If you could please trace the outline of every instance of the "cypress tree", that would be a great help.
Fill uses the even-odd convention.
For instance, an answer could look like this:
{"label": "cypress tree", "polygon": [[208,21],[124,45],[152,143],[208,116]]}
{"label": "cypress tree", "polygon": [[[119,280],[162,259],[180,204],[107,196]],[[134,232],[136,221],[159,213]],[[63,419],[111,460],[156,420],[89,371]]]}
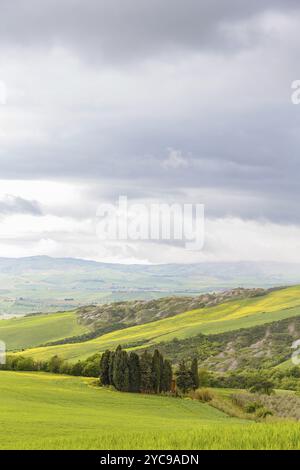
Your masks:
{"label": "cypress tree", "polygon": [[121,386],[120,390],[123,391],[129,391],[130,382],[129,381],[129,364],[128,355],[126,351],[122,351],[121,356]]}
{"label": "cypress tree", "polygon": [[155,393],[159,393],[161,389],[161,384],[162,364],[162,358],[160,352],[156,349],[154,352],[152,360],[152,389],[153,389]]}
{"label": "cypress tree", "polygon": [[152,357],[146,350],[142,355],[140,359],[141,384],[141,391],[148,393],[152,391]]}
{"label": "cypress tree", "polygon": [[118,346],[116,350],[114,355],[113,366],[113,372],[112,370],[113,378],[113,384],[116,388],[118,390],[122,389],[121,388],[121,359],[122,351],[121,346]]}
{"label": "cypress tree", "polygon": [[110,385],[114,385],[113,375],[114,373],[114,366],[115,352],[110,352],[109,367],[109,383]]}
{"label": "cypress tree", "polygon": [[110,363],[111,352],[108,350],[107,350],[102,354],[100,362],[100,380],[102,385],[109,385],[110,383],[109,369]]}
{"label": "cypress tree", "polygon": [[163,362],[162,372],[161,385],[161,391],[167,392],[171,391],[172,385],[172,379],[173,375],[172,370],[172,366],[170,362],[171,361],[165,360]]}
{"label": "cypress tree", "polygon": [[141,380],[140,361],[139,357],[136,353],[132,352],[131,352],[129,356],[129,390],[132,392],[136,392],[136,393],[140,391],[141,384]]}
{"label": "cypress tree", "polygon": [[193,384],[191,373],[188,369],[186,365],[185,361],[181,361],[179,365],[178,371],[176,373],[177,379],[177,383],[178,387],[182,390],[183,393],[185,393],[192,388]]}
{"label": "cypress tree", "polygon": [[192,360],[191,367],[192,386],[193,390],[196,390],[198,387],[199,389],[199,378],[198,365],[198,361],[196,357]]}
{"label": "cypress tree", "polygon": [[116,350],[114,359],[113,368],[113,383],[117,390],[124,391],[129,391],[129,378],[128,357],[127,352],[122,350],[120,345]]}
{"label": "cypress tree", "polygon": [[160,379],[160,358],[159,351],[156,349],[153,354],[152,358],[151,371],[152,384],[152,388],[155,393],[159,393]]}
{"label": "cypress tree", "polygon": [[160,352],[160,377],[159,392],[163,391],[162,390],[163,371],[164,362],[164,358],[162,354]]}

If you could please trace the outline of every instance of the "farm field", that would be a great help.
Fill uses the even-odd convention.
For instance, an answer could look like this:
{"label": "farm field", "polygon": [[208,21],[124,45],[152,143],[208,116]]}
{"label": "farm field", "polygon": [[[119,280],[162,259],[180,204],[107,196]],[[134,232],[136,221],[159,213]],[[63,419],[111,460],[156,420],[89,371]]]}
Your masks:
{"label": "farm field", "polygon": [[198,333],[209,334],[219,333],[264,324],[291,317],[300,315],[300,285],[284,289],[274,291],[265,296],[227,302],[213,307],[202,308],[190,311],[165,319],[112,332],[85,342],[29,349],[21,354],[30,356],[36,359],[46,360],[57,354],[70,361],[75,361],[86,358],[97,352],[107,349],[113,349],[119,344],[129,348],[136,348],[148,346],[177,338],[186,338],[197,335]]}
{"label": "farm field", "polygon": [[77,316],[75,312],[64,312],[60,313],[30,316],[0,321],[0,339],[6,343],[7,350],[14,350],[37,346],[50,341],[60,340],[67,337],[79,335],[90,330],[85,326],[78,324],[77,320]]}
{"label": "farm field", "polygon": [[92,386],[93,380],[41,373],[0,371],[0,449],[198,449],[295,449],[300,447],[300,425],[293,423],[267,424],[250,422],[229,417],[223,413],[207,405],[188,399],[121,393]]}
{"label": "farm field", "polygon": [[[230,418],[221,412],[206,405],[189,400],[155,396],[121,393],[90,386],[95,379],[86,379],[41,373],[15,372],[0,371],[0,391],[1,395],[0,412],[0,448],[45,448],[61,446],[72,447],[86,447],[87,442],[97,446],[112,433],[116,434],[115,446],[118,446],[118,435],[123,442],[127,435],[134,428],[137,436],[160,431],[164,434],[177,431],[186,432],[199,430],[199,426],[236,424],[240,421]],[[84,442],[81,441],[84,434]]]}

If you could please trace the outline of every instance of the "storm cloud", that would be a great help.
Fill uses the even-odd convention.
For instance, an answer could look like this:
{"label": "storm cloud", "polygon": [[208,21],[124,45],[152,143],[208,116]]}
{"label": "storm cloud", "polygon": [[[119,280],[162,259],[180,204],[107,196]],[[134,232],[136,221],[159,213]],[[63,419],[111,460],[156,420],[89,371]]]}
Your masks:
{"label": "storm cloud", "polygon": [[218,0],[203,1],[191,0],[180,1],[168,0],[151,0],[112,0],[108,2],[101,0],[89,0],[85,2],[78,0],[28,0],[25,4],[24,0],[2,0],[0,11],[3,21],[0,34],[1,42],[28,47],[49,47],[59,45],[78,51],[86,58],[120,62],[137,59],[143,60],[147,57],[166,51],[173,52],[210,49],[214,51],[250,46],[256,40],[254,35],[260,31],[245,28],[244,34],[235,34],[240,24],[269,11],[288,11],[298,7],[297,0],[253,0],[249,2],[238,0],[229,0],[225,2]]}

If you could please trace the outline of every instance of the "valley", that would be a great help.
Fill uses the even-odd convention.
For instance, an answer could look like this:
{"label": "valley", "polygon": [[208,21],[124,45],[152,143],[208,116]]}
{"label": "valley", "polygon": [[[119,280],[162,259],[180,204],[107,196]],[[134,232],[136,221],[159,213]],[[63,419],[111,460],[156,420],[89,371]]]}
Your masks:
{"label": "valley", "polygon": [[219,292],[239,287],[254,288],[252,287],[265,288],[296,284],[300,278],[300,264],[290,263],[218,262],[191,264],[138,265],[112,264],[73,258],[53,258],[45,256],[35,256],[23,258],[0,258],[0,317],[4,318],[31,313],[42,313],[72,310],[91,304],[103,304],[118,301],[147,300],[173,296],[195,296],[209,292]]}

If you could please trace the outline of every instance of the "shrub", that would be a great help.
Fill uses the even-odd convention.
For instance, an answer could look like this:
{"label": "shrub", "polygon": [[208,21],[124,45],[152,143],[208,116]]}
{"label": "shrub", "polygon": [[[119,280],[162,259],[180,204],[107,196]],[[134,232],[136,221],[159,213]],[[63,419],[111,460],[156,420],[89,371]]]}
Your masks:
{"label": "shrub", "polygon": [[209,402],[213,400],[214,396],[213,392],[210,389],[206,388],[201,388],[196,390],[191,394],[192,398],[193,398],[202,402]]}
{"label": "shrub", "polygon": [[271,381],[265,380],[257,382],[248,390],[252,393],[260,393],[268,395],[270,395],[274,393],[274,385]]}
{"label": "shrub", "polygon": [[262,404],[258,402],[252,402],[245,404],[245,408],[244,408],[247,413],[254,413],[258,410],[262,408]]}
{"label": "shrub", "polygon": [[264,419],[268,416],[272,416],[273,415],[272,411],[262,406],[262,407],[259,408],[256,413],[257,417],[261,418],[265,418]]}

